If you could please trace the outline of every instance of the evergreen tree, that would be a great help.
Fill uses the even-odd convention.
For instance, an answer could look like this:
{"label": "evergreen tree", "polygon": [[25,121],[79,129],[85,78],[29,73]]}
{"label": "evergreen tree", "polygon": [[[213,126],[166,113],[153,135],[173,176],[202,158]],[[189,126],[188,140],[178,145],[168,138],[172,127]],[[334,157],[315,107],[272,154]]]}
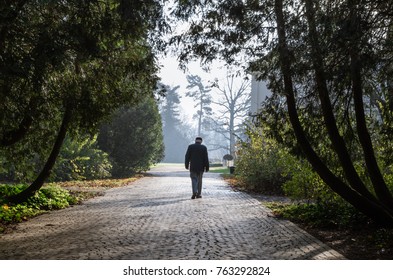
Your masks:
{"label": "evergreen tree", "polygon": [[105,124],[101,126],[97,141],[100,148],[108,154],[113,166],[111,174],[115,177],[128,177],[138,172],[147,171],[152,165],[161,161],[164,154],[161,119],[156,102],[153,98],[148,98],[140,104],[130,107],[124,107],[118,110],[113,116],[110,123]]}
{"label": "evergreen tree", "polygon": [[25,200],[39,190],[50,174],[67,133],[75,134],[94,133],[102,120],[123,104],[133,104],[147,95],[152,95],[157,81],[157,69],[152,45],[159,47],[160,40],[156,35],[158,30],[162,31],[164,26],[160,1],[154,0],[132,1],[109,0],[99,1],[72,1],[5,1],[0,8],[0,157],[6,161],[19,161],[37,152],[46,160],[32,184],[21,193],[9,198],[10,201],[17,202]]}
{"label": "evergreen tree", "polygon": [[210,123],[210,118],[212,114],[211,101],[212,103],[211,97],[211,93],[210,95],[211,87],[205,86],[200,76],[196,75],[187,75],[187,79],[188,83],[187,87],[188,91],[185,96],[192,97],[195,102],[196,113],[194,114],[194,118],[197,119],[197,135],[204,136],[202,132],[203,127],[207,128]]}
{"label": "evergreen tree", "polygon": [[165,98],[162,102],[161,107],[161,113],[163,125],[165,152],[164,162],[179,163],[184,163],[184,154],[186,149],[189,142],[187,139],[186,132],[187,130],[182,122],[180,118],[180,111],[179,107],[180,103],[180,97],[178,92],[177,92],[180,86],[178,86],[171,88],[168,86],[164,86],[166,90]]}

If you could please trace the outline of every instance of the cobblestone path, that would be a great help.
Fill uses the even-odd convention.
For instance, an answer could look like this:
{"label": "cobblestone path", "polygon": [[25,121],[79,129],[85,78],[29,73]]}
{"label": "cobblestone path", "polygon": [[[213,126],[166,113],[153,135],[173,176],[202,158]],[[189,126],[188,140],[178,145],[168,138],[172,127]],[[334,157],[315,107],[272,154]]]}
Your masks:
{"label": "cobblestone path", "polygon": [[152,170],[147,177],[138,180],[127,187],[111,189],[103,196],[92,199],[80,205],[42,215],[21,224],[11,234],[0,235],[0,259],[154,259],[214,259],[218,260],[235,259],[267,259],[271,260],[304,259],[344,259],[341,255],[290,222],[273,218],[268,210],[259,201],[245,193],[232,191],[217,174],[206,173],[204,177],[204,187],[201,199],[191,200],[191,189],[188,171],[184,171],[178,166],[169,168],[160,167]]}

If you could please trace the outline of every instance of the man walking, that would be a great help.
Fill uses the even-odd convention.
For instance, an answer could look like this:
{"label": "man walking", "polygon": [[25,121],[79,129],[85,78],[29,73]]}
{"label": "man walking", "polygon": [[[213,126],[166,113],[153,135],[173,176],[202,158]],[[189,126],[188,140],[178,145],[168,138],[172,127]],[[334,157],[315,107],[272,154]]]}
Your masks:
{"label": "man walking", "polygon": [[193,199],[197,198],[201,198],[202,184],[202,179],[204,171],[209,172],[209,163],[208,154],[206,146],[202,145],[202,137],[196,137],[195,144],[189,145],[185,156],[185,168],[190,170],[190,174],[192,185],[192,191],[193,193],[191,198]]}

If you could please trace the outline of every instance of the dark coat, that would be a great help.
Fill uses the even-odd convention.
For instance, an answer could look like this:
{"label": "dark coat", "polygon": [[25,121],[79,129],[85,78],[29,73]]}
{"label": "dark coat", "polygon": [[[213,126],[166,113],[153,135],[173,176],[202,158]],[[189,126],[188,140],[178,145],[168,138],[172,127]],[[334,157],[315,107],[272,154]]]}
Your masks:
{"label": "dark coat", "polygon": [[208,154],[206,146],[203,145],[199,143],[197,143],[189,145],[185,156],[185,169],[189,169],[190,166],[190,171],[194,172],[198,172],[209,171],[209,163]]}

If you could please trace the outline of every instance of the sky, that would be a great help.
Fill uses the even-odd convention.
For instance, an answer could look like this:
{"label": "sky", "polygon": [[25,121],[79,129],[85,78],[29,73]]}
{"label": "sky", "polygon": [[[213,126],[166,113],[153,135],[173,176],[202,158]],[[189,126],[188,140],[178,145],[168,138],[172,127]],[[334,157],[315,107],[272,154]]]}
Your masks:
{"label": "sky", "polygon": [[[220,81],[224,81],[226,77],[227,73],[227,68],[225,67],[223,62],[213,62],[208,73],[204,71],[202,66],[197,61],[193,62],[188,65],[188,70],[185,72],[179,68],[178,63],[175,57],[168,56],[168,57],[160,59],[161,69],[159,74],[162,83],[171,87],[175,86],[180,85],[179,93],[182,96],[181,101],[181,109],[185,115],[187,120],[192,121],[192,116],[195,110],[194,108],[194,104],[191,98],[185,96],[186,88],[188,84],[186,76],[190,74],[200,76],[206,84],[210,81],[213,81],[216,77]],[[214,88],[212,94],[214,99]],[[239,84],[241,81],[239,78]]]}
{"label": "sky", "polygon": [[[182,96],[181,101],[181,109],[186,115],[186,120],[193,121],[192,116],[194,113],[194,105],[192,99],[188,97],[185,97],[186,88],[188,83],[186,77],[189,74],[201,76],[203,82],[207,83],[217,78],[220,80],[224,80],[226,76],[227,72],[223,62],[216,61],[211,64],[209,73],[205,72],[199,61],[192,62],[187,65],[189,71],[185,72],[179,68],[177,60],[174,55],[168,54],[168,57],[161,57],[159,61],[162,67],[159,75],[162,83],[171,87],[180,85],[179,93]],[[172,34],[179,34],[188,29],[188,23],[178,23],[173,27]],[[169,17],[170,10],[173,4],[169,2],[166,7],[166,11]]]}
{"label": "sky", "polygon": [[[180,89],[178,91],[181,95],[181,113],[184,114],[185,119],[191,122],[192,120],[193,104],[191,99],[184,96],[185,95],[187,83],[186,76],[189,73],[186,73],[178,67],[178,64],[175,57],[167,57],[160,60],[161,68],[159,75],[163,84],[173,87],[180,85]],[[193,70],[199,74],[203,72],[202,70],[197,68]]]}

